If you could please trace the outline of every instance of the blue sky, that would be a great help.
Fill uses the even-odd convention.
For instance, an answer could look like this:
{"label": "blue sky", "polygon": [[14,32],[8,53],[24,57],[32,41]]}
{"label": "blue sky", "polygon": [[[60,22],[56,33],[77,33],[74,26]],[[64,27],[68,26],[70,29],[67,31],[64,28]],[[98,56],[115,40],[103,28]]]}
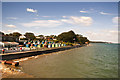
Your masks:
{"label": "blue sky", "polygon": [[81,34],[84,36],[89,37],[87,38],[91,40],[104,41],[117,42],[118,40],[118,21],[117,23],[118,17],[118,3],[116,2],[3,2],[2,7],[2,13],[3,29],[2,27],[3,32],[8,33],[17,31],[23,34],[26,32],[34,32],[36,36],[37,35],[41,34],[46,35],[53,35],[51,34],[57,35],[63,32],[67,31],[72,30],[77,34]]}

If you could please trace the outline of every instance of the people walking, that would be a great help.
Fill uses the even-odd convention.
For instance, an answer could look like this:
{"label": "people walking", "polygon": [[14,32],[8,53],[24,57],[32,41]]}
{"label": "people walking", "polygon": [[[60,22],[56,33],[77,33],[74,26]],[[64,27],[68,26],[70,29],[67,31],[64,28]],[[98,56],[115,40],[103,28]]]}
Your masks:
{"label": "people walking", "polygon": [[20,47],[20,51],[22,51],[22,47]]}
{"label": "people walking", "polygon": [[2,49],[2,54],[6,53],[5,52],[5,49]]}

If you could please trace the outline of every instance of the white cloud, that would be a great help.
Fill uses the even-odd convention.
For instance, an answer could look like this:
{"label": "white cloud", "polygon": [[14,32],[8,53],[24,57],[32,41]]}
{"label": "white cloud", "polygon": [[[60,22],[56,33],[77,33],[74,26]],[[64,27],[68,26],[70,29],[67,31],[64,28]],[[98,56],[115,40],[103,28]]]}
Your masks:
{"label": "white cloud", "polygon": [[70,16],[69,19],[61,19],[61,21],[67,23],[75,25],[90,26],[92,24],[93,20],[91,17],[87,17],[83,16],[80,17]]}
{"label": "white cloud", "polygon": [[88,11],[79,11],[82,13],[88,13]]}
{"label": "white cloud", "polygon": [[62,25],[63,25],[65,24],[63,23],[68,24],[75,26],[77,25],[78,26],[90,26],[91,25],[93,20],[92,19],[91,17],[84,17],[86,16],[79,17],[71,16],[66,19],[54,20],[37,20],[30,22],[26,23],[22,23],[21,22],[22,26],[29,27],[38,27],[36,28],[43,27],[56,27]]}
{"label": "white cloud", "polygon": [[32,9],[30,8],[25,9],[29,12],[37,13],[37,10]]}
{"label": "white cloud", "polygon": [[8,17],[5,19],[11,19],[15,20],[19,18],[13,17]]}
{"label": "white cloud", "polygon": [[120,32],[120,31],[114,30],[103,30],[98,32],[90,31],[89,31],[85,33],[87,37],[88,35],[90,39],[92,41],[102,41],[113,42],[118,43],[118,35]]}
{"label": "white cloud", "polygon": [[14,30],[4,30],[3,32],[7,34],[15,32],[17,32],[21,33],[21,31],[16,29]]}
{"label": "white cloud", "polygon": [[85,26],[90,26],[92,24],[93,20],[91,17],[87,17],[83,16],[81,17],[77,17],[71,16],[70,19],[72,19],[74,23],[75,24],[79,24]]}
{"label": "white cloud", "polygon": [[113,17],[113,20],[112,18],[113,23],[118,23],[118,17]]}
{"label": "white cloud", "polygon": [[11,31],[13,32],[17,32],[21,33],[21,31],[16,29],[16,30]]}
{"label": "white cloud", "polygon": [[22,23],[23,26],[28,27],[54,27],[58,26],[62,24],[60,21],[54,20],[35,20],[37,21],[33,21],[28,23]]}
{"label": "white cloud", "polygon": [[63,18],[67,18],[67,16],[62,16]]}
{"label": "white cloud", "polygon": [[16,28],[16,26],[11,24],[9,26],[8,24],[4,26],[7,26],[5,27]]}
{"label": "white cloud", "polygon": [[110,15],[110,13],[100,12],[99,11],[100,14],[105,15]]}

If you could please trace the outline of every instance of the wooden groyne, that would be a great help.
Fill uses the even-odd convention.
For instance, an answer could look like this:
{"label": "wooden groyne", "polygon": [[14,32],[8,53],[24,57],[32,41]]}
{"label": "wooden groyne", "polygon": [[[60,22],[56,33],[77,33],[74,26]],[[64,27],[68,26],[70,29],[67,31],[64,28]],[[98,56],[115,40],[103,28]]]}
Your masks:
{"label": "wooden groyne", "polygon": [[9,64],[14,66],[18,66],[19,64],[19,62],[8,61],[4,60],[5,61],[0,61],[2,64]]}
{"label": "wooden groyne", "polygon": [[79,45],[75,46],[63,47],[57,48],[53,48],[52,50],[52,48],[48,50],[44,50],[40,51],[42,50],[38,51],[33,51],[19,52],[15,52],[11,54],[6,54],[0,55],[1,60],[9,60],[18,59],[26,57],[34,56],[38,55],[51,53],[55,52],[62,51],[75,48],[82,47]]}

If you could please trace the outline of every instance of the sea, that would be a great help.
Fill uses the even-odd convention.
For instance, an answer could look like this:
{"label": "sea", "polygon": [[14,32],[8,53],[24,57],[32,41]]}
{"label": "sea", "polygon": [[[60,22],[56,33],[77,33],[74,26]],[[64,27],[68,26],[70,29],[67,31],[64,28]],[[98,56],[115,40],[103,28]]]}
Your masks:
{"label": "sea", "polygon": [[25,73],[31,75],[35,77],[33,78],[118,78],[118,44],[99,43],[90,43],[89,45],[81,47],[68,50],[62,51],[57,52],[43,55],[44,56],[38,56],[31,59],[26,59],[28,60],[22,61],[20,63],[20,70]]}

